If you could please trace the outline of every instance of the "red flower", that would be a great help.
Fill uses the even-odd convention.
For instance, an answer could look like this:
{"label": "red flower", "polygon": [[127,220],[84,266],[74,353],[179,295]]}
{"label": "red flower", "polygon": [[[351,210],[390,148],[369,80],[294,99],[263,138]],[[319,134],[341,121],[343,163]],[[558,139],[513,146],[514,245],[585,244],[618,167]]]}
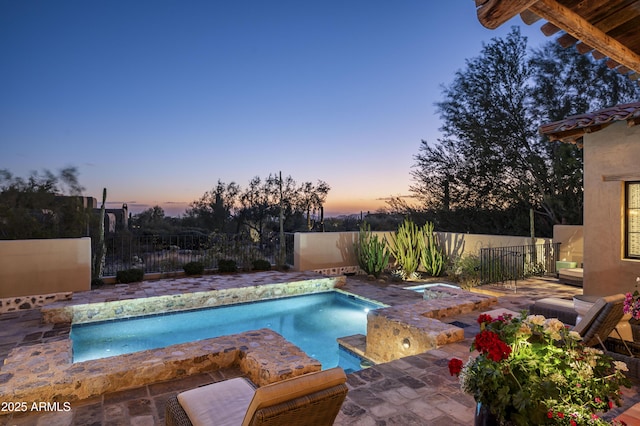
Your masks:
{"label": "red flower", "polygon": [[577,426],[577,423],[573,420],[571,420],[570,423],[571,426]]}
{"label": "red flower", "polygon": [[487,355],[488,358],[496,362],[499,362],[509,357],[511,351],[511,347],[502,341],[496,333],[488,330],[484,330],[476,335],[474,343],[476,350]]}
{"label": "red flower", "polygon": [[551,419],[552,417],[553,419],[553,413],[554,412],[550,411],[547,413],[547,417]]}
{"label": "red flower", "polygon": [[450,373],[453,376],[459,376],[463,366],[463,362],[459,359],[455,358],[453,358],[449,361],[448,365]]}
{"label": "red flower", "polygon": [[558,418],[564,418],[564,413],[560,412],[558,412],[557,415]]}
{"label": "red flower", "polygon": [[612,409],[614,405],[613,402],[614,401],[609,400],[608,403],[609,408]]}
{"label": "red flower", "polygon": [[480,314],[477,320],[478,324],[489,323],[493,321],[493,319],[490,315],[486,314]]}

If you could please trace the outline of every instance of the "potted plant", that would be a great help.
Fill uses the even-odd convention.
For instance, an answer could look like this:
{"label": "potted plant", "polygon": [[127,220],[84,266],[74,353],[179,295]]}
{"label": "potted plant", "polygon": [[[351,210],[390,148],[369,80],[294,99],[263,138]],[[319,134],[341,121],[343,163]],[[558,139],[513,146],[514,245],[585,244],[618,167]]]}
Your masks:
{"label": "potted plant", "polygon": [[558,319],[547,319],[539,315],[527,316],[523,313],[520,317],[506,315],[495,318],[485,314],[479,316],[480,331],[475,337],[471,350],[480,352],[466,363],[456,358],[449,361],[450,374],[459,376],[462,390],[474,396],[479,408],[476,413],[476,424],[517,425],[545,424],[584,425],[608,424],[597,414],[607,411],[615,405],[620,406],[620,387],[630,387],[630,382],[623,372],[628,370],[626,364],[613,359],[598,349],[584,346],[578,333],[571,331]]}

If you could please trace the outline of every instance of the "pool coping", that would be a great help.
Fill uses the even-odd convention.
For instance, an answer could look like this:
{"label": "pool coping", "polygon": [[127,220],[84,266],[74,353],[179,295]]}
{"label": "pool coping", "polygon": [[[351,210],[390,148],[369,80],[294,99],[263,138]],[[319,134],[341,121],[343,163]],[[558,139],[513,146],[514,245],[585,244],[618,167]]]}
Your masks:
{"label": "pool coping", "polygon": [[295,276],[296,280],[281,282],[257,284],[253,283],[225,288],[215,288],[181,293],[154,295],[146,297],[109,299],[85,302],[74,300],[52,303],[41,308],[44,323],[67,323],[76,324],[126,318],[156,314],[176,312],[272,299],[337,289],[343,286],[346,280],[344,276],[327,277],[316,275],[314,276]]}
{"label": "pool coping", "polygon": [[[116,390],[130,389],[147,384],[237,365],[259,386],[321,369],[320,362],[308,356],[296,346],[270,329],[256,331],[180,344],[106,358],[73,363],[72,344],[69,336],[63,340],[15,348],[9,353],[0,372],[0,404],[15,401],[50,401],[65,402],[88,398]],[[172,306],[174,311],[220,306],[245,301],[254,301],[336,290],[345,284],[346,276],[326,277],[315,274],[293,274],[288,282],[235,285],[228,288],[187,293],[145,298],[128,298],[121,300],[105,300],[94,303],[83,303],[83,298],[50,304],[41,308],[44,322],[72,324],[76,321],[133,316],[130,311],[118,312],[117,308],[127,304],[139,305],[141,313],[157,312],[166,303],[177,298],[188,302]],[[86,315],[95,308],[104,315]],[[214,304],[212,297],[221,294],[226,297],[216,298],[220,303]],[[151,311],[142,305],[151,301]],[[266,340],[270,344],[259,344]]]}

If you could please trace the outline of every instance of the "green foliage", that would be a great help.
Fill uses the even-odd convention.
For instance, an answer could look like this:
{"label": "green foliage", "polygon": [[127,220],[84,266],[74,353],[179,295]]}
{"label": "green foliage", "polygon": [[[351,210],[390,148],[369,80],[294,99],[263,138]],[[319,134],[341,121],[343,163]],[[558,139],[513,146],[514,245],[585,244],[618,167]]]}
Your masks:
{"label": "green foliage", "polygon": [[229,259],[219,259],[218,262],[218,271],[222,273],[237,272],[238,268],[235,260]]}
{"label": "green foliage", "polygon": [[386,241],[381,239],[376,235],[372,234],[370,225],[367,222],[363,222],[359,232],[358,241],[355,245],[355,249],[359,267],[368,274],[377,277],[389,266],[390,253],[387,247]]}
{"label": "green foliage", "polygon": [[391,235],[391,242],[389,249],[405,276],[410,277],[414,276],[420,264],[421,255],[425,244],[423,231],[413,222],[409,220],[404,220],[395,233]]}
{"label": "green foliage", "polygon": [[258,271],[266,271],[271,270],[271,263],[268,261],[264,259],[257,259],[252,262],[252,269]]}
{"label": "green foliage", "polygon": [[500,424],[519,425],[566,424],[593,425],[610,424],[598,415],[621,403],[621,388],[631,386],[624,372],[629,370],[624,362],[617,361],[597,349],[584,346],[581,342],[582,337],[556,319],[535,315],[528,316],[524,311],[518,318],[507,315],[494,318],[482,313],[478,319],[480,330],[470,348],[480,353],[465,363],[457,358],[449,362],[450,373],[459,376],[462,390],[473,396],[476,401],[490,408]]}
{"label": "green foliage", "polygon": [[71,167],[60,170],[58,176],[46,169],[40,174],[34,171],[27,179],[13,176],[8,170],[0,169],[0,239],[64,238],[85,236],[90,216],[90,210],[84,207],[81,196],[83,188],[78,184],[76,168]]}
{"label": "green foliage", "polygon": [[447,271],[449,278],[459,283],[462,288],[469,288],[477,286],[480,284],[481,276],[481,265],[479,256],[475,255],[464,255],[466,256],[456,258],[450,267]]}
{"label": "green foliage", "polygon": [[139,282],[143,280],[144,274],[144,270],[136,268],[131,269],[123,270],[116,272],[116,281],[119,283],[126,283]]}
{"label": "green foliage", "polygon": [[190,276],[193,275],[202,275],[204,271],[204,265],[202,262],[196,261],[192,261],[187,263],[183,266],[183,267],[185,274]]}
{"label": "green foliage", "polygon": [[440,231],[528,235],[528,212],[531,207],[536,211],[536,229],[544,230],[541,235],[551,235],[553,225],[558,223],[577,224],[582,223],[583,189],[583,152],[576,145],[550,141],[539,136],[538,129],[541,124],[639,99],[640,89],[629,78],[607,68],[604,61],[596,61],[572,48],[564,49],[551,42],[538,51],[528,52],[525,39],[515,27],[506,37],[494,39],[484,46],[479,56],[467,60],[465,69],[457,72],[451,84],[444,89],[442,101],[437,104],[442,123],[443,137],[433,144],[422,141],[412,173],[414,180],[411,191],[420,201]]}
{"label": "green foliage", "polygon": [[422,229],[423,235],[426,240],[421,253],[421,264],[427,274],[434,277],[440,276],[443,270],[445,263],[445,258],[442,251],[437,244],[435,235],[433,232],[434,224],[430,222],[427,222]]}

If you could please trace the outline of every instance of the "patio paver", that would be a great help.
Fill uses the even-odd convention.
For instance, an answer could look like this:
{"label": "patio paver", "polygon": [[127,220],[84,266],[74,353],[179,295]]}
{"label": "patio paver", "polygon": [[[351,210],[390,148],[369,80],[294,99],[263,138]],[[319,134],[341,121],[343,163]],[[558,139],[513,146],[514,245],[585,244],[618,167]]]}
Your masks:
{"label": "patio paver", "polygon": [[[447,363],[452,356],[464,359],[469,356],[470,343],[478,330],[476,322],[477,312],[450,318],[463,326],[464,340],[446,345],[428,352],[377,365],[348,375],[349,392],[335,425],[441,425],[452,426],[473,424],[474,399],[461,391],[456,378],[449,375]],[[161,425],[164,421],[164,404],[168,398],[184,390],[241,375],[239,369],[225,369],[149,385],[126,391],[111,393],[87,400],[72,402],[70,411],[17,414],[0,416],[0,425]],[[39,310],[0,315],[0,358],[13,347],[67,338],[68,330],[56,329],[54,325],[41,323]],[[561,285],[554,280],[526,280],[518,283],[518,292],[499,286],[484,287],[486,291],[498,296],[498,303],[492,309],[499,307],[518,311],[525,309],[535,300],[545,297],[570,297],[581,292],[580,288]],[[421,294],[401,289],[402,285],[374,282],[348,277],[344,290],[394,306],[421,300]],[[639,387],[636,383],[633,388],[624,391],[624,406],[611,411],[606,418],[613,418],[640,401]],[[3,371],[0,367],[0,382]]]}

